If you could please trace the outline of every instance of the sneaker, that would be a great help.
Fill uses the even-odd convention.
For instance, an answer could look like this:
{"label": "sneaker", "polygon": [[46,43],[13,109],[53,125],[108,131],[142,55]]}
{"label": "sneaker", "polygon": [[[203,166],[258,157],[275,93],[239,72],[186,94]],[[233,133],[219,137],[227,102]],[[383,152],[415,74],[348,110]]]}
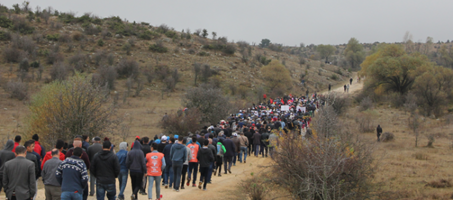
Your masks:
{"label": "sneaker", "polygon": [[245,159],[244,162],[245,163],[246,163]]}
{"label": "sneaker", "polygon": [[187,183],[187,184],[185,185],[190,186],[190,180],[192,179],[188,178]]}
{"label": "sneaker", "polygon": [[124,197],[120,197],[119,195],[118,200],[124,200]]}
{"label": "sneaker", "polygon": [[138,193],[142,195],[147,195],[147,193],[143,191],[142,191]]}
{"label": "sneaker", "polygon": [[179,188],[178,190],[174,190],[177,192],[180,192]]}
{"label": "sneaker", "polygon": [[212,184],[212,182],[210,181],[208,182],[206,183],[208,184]]}
{"label": "sneaker", "polygon": [[227,174],[227,172],[223,173],[226,174]]}
{"label": "sneaker", "polygon": [[221,173],[219,173],[218,176],[221,177]]}
{"label": "sneaker", "polygon": [[205,189],[204,187],[203,191],[207,191],[206,187]]}
{"label": "sneaker", "polygon": [[168,184],[166,184],[165,187],[165,189],[168,189]]}
{"label": "sneaker", "polygon": [[232,173],[231,170],[229,170],[227,171],[231,174]]}
{"label": "sneaker", "polygon": [[202,187],[202,183],[204,183],[200,181],[199,184],[198,188],[201,189]]}
{"label": "sneaker", "polygon": [[135,200],[135,196],[133,195],[131,195],[131,200]]}
{"label": "sneaker", "polygon": [[214,171],[214,177],[216,175],[216,171]]}
{"label": "sneaker", "polygon": [[192,187],[197,187],[196,184],[193,184]]}
{"label": "sneaker", "polygon": [[180,189],[185,189],[184,185],[183,187],[182,185]]}

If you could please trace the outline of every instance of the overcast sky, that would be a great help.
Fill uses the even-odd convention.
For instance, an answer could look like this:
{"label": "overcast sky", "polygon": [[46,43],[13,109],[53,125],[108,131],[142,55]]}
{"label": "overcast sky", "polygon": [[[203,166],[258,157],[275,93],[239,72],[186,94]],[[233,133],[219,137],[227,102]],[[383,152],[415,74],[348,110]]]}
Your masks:
{"label": "overcast sky", "polygon": [[[361,42],[371,43],[376,41],[381,42],[401,42],[407,30],[411,33],[414,41],[425,41],[428,36],[433,37],[435,42],[440,41],[453,40],[453,28],[451,21],[453,14],[453,1],[447,0],[428,1],[424,0],[381,0],[377,1],[351,0],[228,0],[221,1],[215,0],[163,0],[159,1],[151,0],[30,0],[33,9],[38,5],[42,8],[50,6],[62,12],[73,11],[79,16],[88,11],[101,17],[119,16],[130,21],[147,22],[153,25],[167,24],[179,31],[189,28],[193,31],[199,28],[217,32],[217,36],[225,36],[230,40],[238,41],[243,40],[258,43],[264,38],[268,38],[274,43],[282,43],[290,46],[302,44],[339,44],[346,43],[351,37],[355,37]],[[11,7],[16,3],[21,3],[25,0],[2,0],[1,4]]]}

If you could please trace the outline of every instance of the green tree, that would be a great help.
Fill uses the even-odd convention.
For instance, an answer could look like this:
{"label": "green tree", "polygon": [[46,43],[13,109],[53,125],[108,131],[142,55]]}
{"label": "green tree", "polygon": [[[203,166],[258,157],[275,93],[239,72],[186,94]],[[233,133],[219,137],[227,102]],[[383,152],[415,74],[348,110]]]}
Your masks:
{"label": "green tree", "polygon": [[334,51],[335,53],[336,48],[334,46],[330,45],[321,45],[323,44],[316,46],[316,49],[322,58],[325,58],[325,62],[328,62],[328,57],[332,55],[333,55]]}
{"label": "green tree", "polygon": [[259,45],[260,47],[265,48],[269,46],[271,41],[268,39],[262,39],[261,43]]}
{"label": "green tree", "polygon": [[366,82],[377,87],[382,87],[383,90],[388,91],[393,91],[402,94],[406,93],[411,87],[415,79],[415,70],[419,67],[429,63],[429,59],[425,56],[417,53],[409,55],[406,53],[400,45],[393,44],[383,46],[375,53],[367,57],[361,65],[362,69],[359,73],[364,76],[371,78]]}
{"label": "green tree", "polygon": [[203,29],[202,37],[203,36],[205,39],[208,35],[208,31],[205,29]]}
{"label": "green tree", "polygon": [[272,60],[269,64],[261,68],[261,71],[267,87],[272,91],[274,90],[278,90],[282,92],[285,92],[289,90],[292,86],[291,77],[290,73],[280,62],[276,60]]}
{"label": "green tree", "polygon": [[356,38],[351,38],[348,43],[345,50],[344,51],[344,55],[347,61],[352,68],[357,69],[361,66],[360,65],[365,58],[365,53],[363,49],[363,47]]}

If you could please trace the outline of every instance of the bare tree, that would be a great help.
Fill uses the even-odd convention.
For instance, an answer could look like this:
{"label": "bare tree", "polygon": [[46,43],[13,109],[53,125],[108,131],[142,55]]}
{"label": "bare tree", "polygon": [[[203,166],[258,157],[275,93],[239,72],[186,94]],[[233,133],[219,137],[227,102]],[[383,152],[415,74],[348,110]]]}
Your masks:
{"label": "bare tree", "polygon": [[188,110],[171,113],[164,119],[159,122],[159,126],[163,128],[167,134],[175,134],[184,136],[188,135],[188,132],[192,132],[192,133],[201,128],[201,114],[198,109],[194,108],[192,109],[188,109]]}

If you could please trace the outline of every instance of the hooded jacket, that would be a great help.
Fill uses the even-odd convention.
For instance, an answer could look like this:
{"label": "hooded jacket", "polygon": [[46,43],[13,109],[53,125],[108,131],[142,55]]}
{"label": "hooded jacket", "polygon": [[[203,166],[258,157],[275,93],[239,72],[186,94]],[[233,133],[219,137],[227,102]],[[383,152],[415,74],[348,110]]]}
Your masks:
{"label": "hooded jacket", "polygon": [[235,148],[236,150],[235,145],[232,140],[231,140],[227,138],[223,142],[224,148],[225,146],[226,152],[225,151],[224,156],[228,157],[232,157],[236,154]]}
{"label": "hooded jacket", "polygon": [[214,160],[214,156],[211,150],[207,147],[202,147],[199,151],[197,155],[197,157],[200,167],[209,167],[210,165]]}
{"label": "hooded jacket", "polygon": [[188,156],[186,146],[178,143],[174,144],[173,144],[170,150],[170,156],[172,164],[180,166],[185,162]]}
{"label": "hooded jacket", "polygon": [[172,155],[170,155],[171,153],[171,149],[174,144],[172,143],[170,143],[166,145],[162,153],[164,154],[165,161],[167,166],[172,166],[172,160],[170,156]]}
{"label": "hooded jacket", "polygon": [[134,145],[131,151],[128,152],[126,162],[126,166],[130,171],[131,172],[142,173],[146,173],[146,168],[145,157],[142,150],[141,151],[141,146],[140,142],[136,140],[134,143]]}
{"label": "hooded jacket", "polygon": [[0,150],[0,158],[1,162],[0,166],[3,166],[3,164],[10,160],[15,158],[16,156],[14,152],[12,152],[13,148],[14,148],[14,144],[13,140],[8,140],[3,150]]}
{"label": "hooded jacket", "polygon": [[35,141],[34,153],[35,151],[41,158],[45,156],[46,152],[44,148],[39,142],[40,141]]}
{"label": "hooded jacket", "polygon": [[120,167],[120,171],[126,171],[126,173],[128,169],[126,165],[127,153],[128,155],[127,146],[127,142],[121,142],[119,146],[120,149],[119,152],[116,153]]}
{"label": "hooded jacket", "polygon": [[93,174],[96,179],[97,182],[103,184],[115,184],[115,178],[117,178],[119,174],[120,170],[120,166],[117,157],[109,150],[103,150],[95,155],[91,163],[90,172],[90,174]]}
{"label": "hooded jacket", "polygon": [[257,132],[256,131],[252,137],[252,140],[254,145],[260,145],[261,143],[261,134],[260,134]]}

